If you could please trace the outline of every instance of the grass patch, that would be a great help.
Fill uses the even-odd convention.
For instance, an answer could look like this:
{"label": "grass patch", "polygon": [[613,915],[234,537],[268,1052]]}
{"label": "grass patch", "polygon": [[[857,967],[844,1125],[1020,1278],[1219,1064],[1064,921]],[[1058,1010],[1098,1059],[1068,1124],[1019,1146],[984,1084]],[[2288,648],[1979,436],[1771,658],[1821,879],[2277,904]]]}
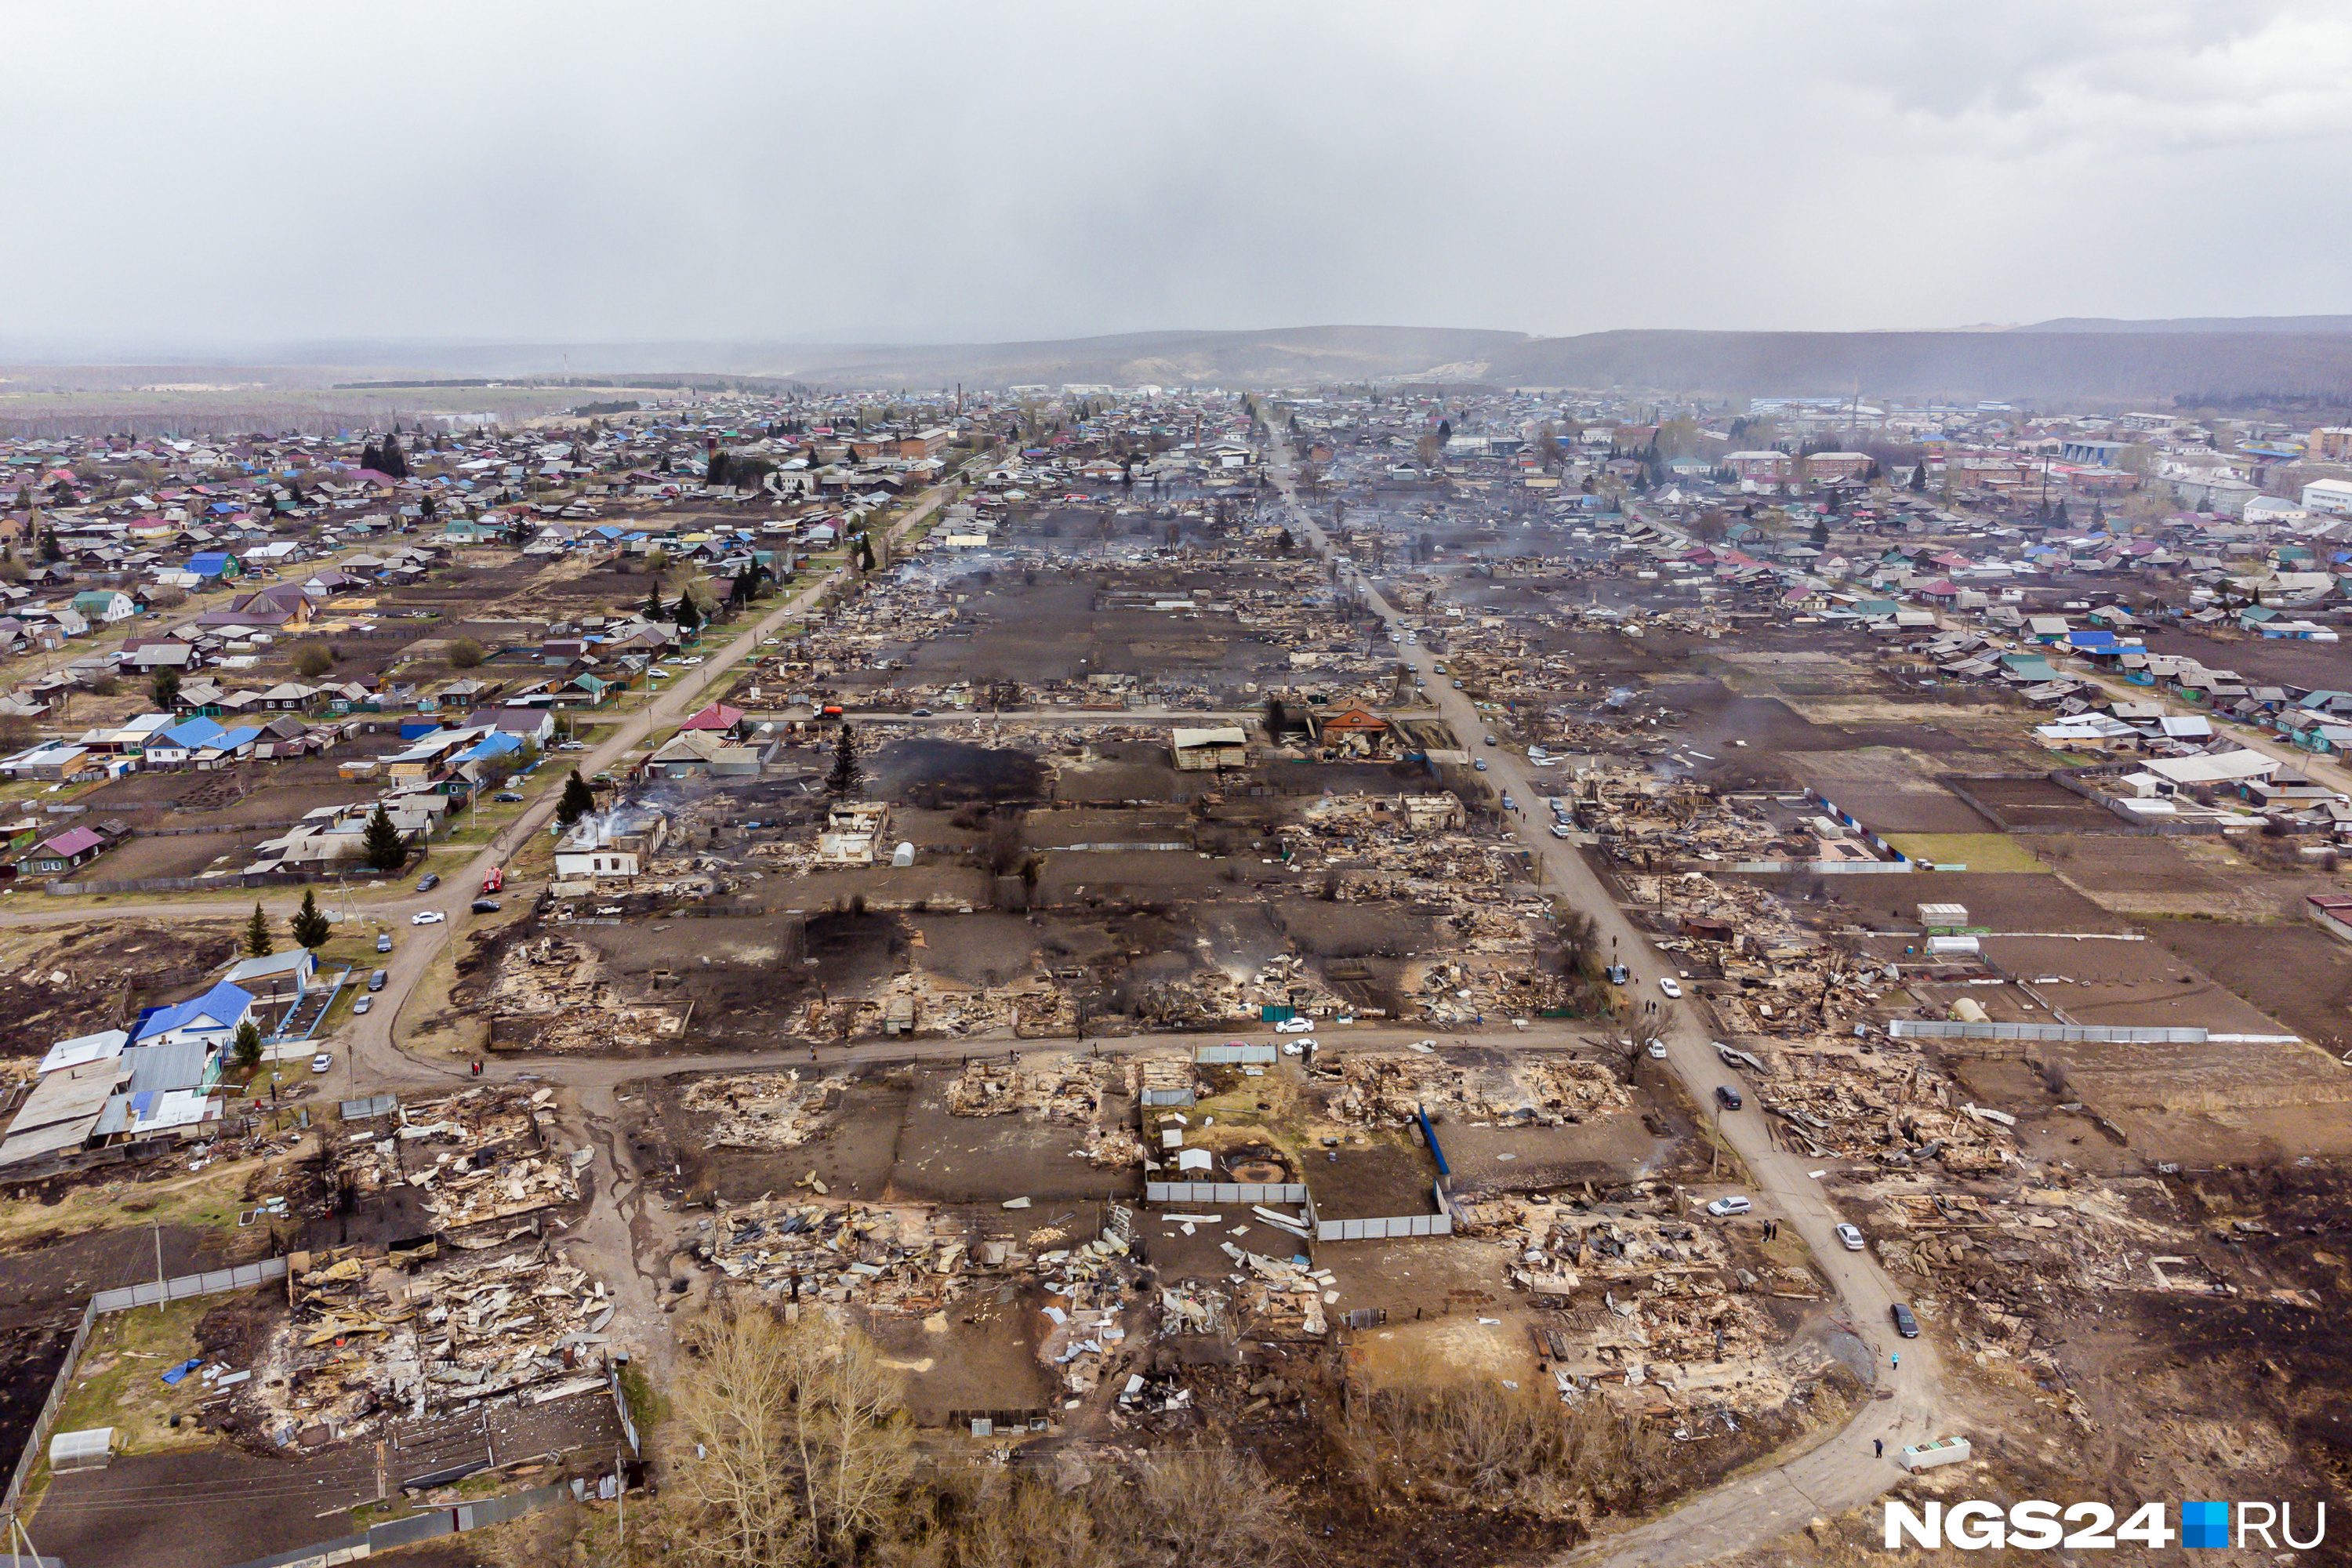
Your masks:
{"label": "grass patch", "polygon": [[622,1392],[641,1444],[648,1440],[653,1431],[669,1416],[669,1405],[637,1363],[633,1361],[621,1367],[618,1375]]}
{"label": "grass patch", "polygon": [[1915,860],[1964,866],[1973,873],[2042,873],[2051,869],[2024,845],[2006,834],[1885,834],[1886,842]]}
{"label": "grass patch", "polygon": [[151,1225],[210,1226],[235,1232],[247,1183],[268,1163],[257,1157],[239,1161],[208,1163],[203,1171],[153,1182],[112,1182],[73,1188],[57,1205],[17,1204],[0,1210],[0,1243],[52,1233],[69,1237],[129,1223],[141,1228]]}
{"label": "grass patch", "polygon": [[162,1383],[161,1373],[197,1353],[194,1334],[195,1325],[221,1299],[208,1296],[101,1316],[93,1326],[74,1381],[60,1405],[54,1431],[113,1426],[121,1452],[142,1453],[212,1446],[214,1439],[185,1420],[176,1430],[169,1425],[172,1415],[190,1416],[210,1394],[210,1386],[193,1375],[174,1386]]}

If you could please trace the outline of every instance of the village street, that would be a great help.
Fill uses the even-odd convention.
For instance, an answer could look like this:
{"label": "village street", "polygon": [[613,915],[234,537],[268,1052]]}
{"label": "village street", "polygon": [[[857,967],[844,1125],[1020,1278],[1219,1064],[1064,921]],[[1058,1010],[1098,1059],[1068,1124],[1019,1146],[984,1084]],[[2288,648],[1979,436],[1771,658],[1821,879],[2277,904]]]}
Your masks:
{"label": "village street", "polygon": [[[1665,1041],[1670,1066],[1695,1106],[1712,1110],[1718,1136],[1748,1171],[1760,1213],[1790,1225],[1803,1239],[1847,1311],[1847,1326],[1875,1352],[1880,1396],[1867,1402],[1846,1426],[1788,1462],[1715,1489],[1639,1529],[1600,1542],[1577,1555],[1632,1568],[1711,1562],[1757,1546],[1821,1516],[1858,1507],[1892,1486],[1903,1475],[1891,1458],[1874,1458],[1870,1445],[1883,1439],[1888,1450],[1938,1436],[1940,1363],[1929,1341],[1894,1338],[1889,1309],[1903,1297],[1869,1253],[1845,1251],[1832,1233],[1840,1218],[1800,1155],[1779,1147],[1753,1095],[1739,1111],[1716,1109],[1715,1087],[1738,1084],[1738,1075],[1721,1062],[1689,1005],[1665,997],[1657,983],[1675,974],[1672,963],[1651,947],[1573,846],[1550,837],[1528,805],[1549,793],[1517,753],[1484,743],[1487,725],[1469,699],[1433,670],[1436,657],[1416,640],[1393,649],[1423,679],[1429,696],[1497,788],[1519,803],[1511,823],[1549,889],[1594,919],[1612,960],[1630,967],[1630,990],[1649,1007],[1643,1028]],[[1268,464],[1297,530],[1327,559],[1339,559],[1318,521],[1297,501],[1288,441],[1276,427]],[[1410,628],[1374,584],[1343,563],[1342,572],[1394,632]],[[1889,1366],[1897,1349],[1906,1362],[1898,1373]]]}

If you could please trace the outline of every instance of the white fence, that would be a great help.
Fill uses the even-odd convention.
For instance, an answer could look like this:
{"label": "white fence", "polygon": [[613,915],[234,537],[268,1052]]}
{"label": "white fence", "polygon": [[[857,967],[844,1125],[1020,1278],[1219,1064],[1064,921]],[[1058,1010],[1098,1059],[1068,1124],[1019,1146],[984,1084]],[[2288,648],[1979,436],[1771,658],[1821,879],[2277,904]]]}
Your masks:
{"label": "white fence", "polygon": [[1232,1204],[1302,1205],[1307,1202],[1307,1189],[1304,1184],[1233,1184],[1185,1182],[1148,1182],[1146,1198],[1151,1204]]}
{"label": "white fence", "polygon": [[1898,1038],[1959,1038],[2031,1041],[2062,1041],[2099,1043],[2205,1043],[2209,1038],[2206,1028],[2190,1026],[2076,1026],[2034,1023],[1896,1019],[1888,1024],[1888,1034]]}
{"label": "white fence", "polygon": [[274,1258],[226,1268],[160,1281],[148,1281],[99,1292],[91,1299],[92,1310],[103,1314],[162,1302],[255,1287],[270,1280],[284,1278],[288,1268],[285,1258]]}

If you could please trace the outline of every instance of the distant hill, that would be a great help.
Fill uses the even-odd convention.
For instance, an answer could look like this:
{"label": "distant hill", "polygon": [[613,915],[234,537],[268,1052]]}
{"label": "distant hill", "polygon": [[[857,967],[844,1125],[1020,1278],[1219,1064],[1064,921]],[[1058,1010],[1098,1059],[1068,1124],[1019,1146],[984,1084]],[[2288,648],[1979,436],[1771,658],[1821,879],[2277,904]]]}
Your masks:
{"label": "distant hill", "polygon": [[1528,341],[1524,333],[1469,329],[1326,325],[1262,331],[1148,332],[1060,341],[838,351],[822,363],[804,356],[790,374],[820,384],[871,387],[934,386],[955,381],[989,385],[1077,383],[1139,384],[1322,384],[1422,374],[1437,365],[1473,365]]}
{"label": "distant hill", "polygon": [[1482,379],[1500,384],[1643,387],[1709,396],[1823,395],[1859,390],[1868,396],[1920,399],[2099,402],[2283,395],[2352,398],[2352,334],[2251,332],[1742,332],[1643,331],[1529,341],[1493,355]]}
{"label": "distant hill", "polygon": [[[1166,331],[1047,341],[948,344],[795,343],[769,341],[513,344],[355,341],[269,345],[248,360],[192,355],[204,373],[172,374],[170,355],[136,355],[138,382],[551,375],[626,380],[633,373],[781,378],[827,386],[878,390],[1071,383],[1266,385],[1329,384],[1379,378],[1504,386],[1616,387],[1726,399],[1759,395],[1832,395],[1855,392],[1877,399],[2107,404],[2291,400],[2352,406],[2352,315],[2134,321],[2066,319],[2003,329],[1850,332],[1634,330],[1543,338],[1509,331],[1329,324],[1251,331]],[[281,367],[259,378],[232,374],[236,364]],[[131,371],[110,354],[109,384]],[[74,363],[26,355],[27,363]]]}
{"label": "distant hill", "polygon": [[2328,334],[2352,333],[2352,314],[2268,317],[2211,317],[2137,320],[2105,318],[2063,318],[2005,329],[2018,333],[2216,333]]}
{"label": "distant hill", "polygon": [[[2352,331],[2284,331],[1799,332],[1621,331],[1554,338],[1479,330],[1324,326],[1237,332],[1176,331],[1038,342],[806,351],[792,363],[761,367],[823,384],[867,387],[1085,383],[1325,384],[1378,376],[1500,385],[1646,389],[1707,396],[1864,395],[1907,399],[2168,402],[2177,395],[2201,398],[2281,395],[2352,398]],[[733,367],[749,369],[752,354],[738,352]]]}

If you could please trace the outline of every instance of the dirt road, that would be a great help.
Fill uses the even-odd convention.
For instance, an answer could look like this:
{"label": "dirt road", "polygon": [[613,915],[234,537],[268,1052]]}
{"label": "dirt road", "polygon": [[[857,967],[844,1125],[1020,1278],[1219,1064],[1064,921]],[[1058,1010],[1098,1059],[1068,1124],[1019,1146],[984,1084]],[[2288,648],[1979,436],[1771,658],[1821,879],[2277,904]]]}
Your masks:
{"label": "dirt road", "polygon": [[[1847,1324],[1874,1352],[1881,1397],[1868,1401],[1847,1426],[1789,1463],[1713,1491],[1637,1530],[1597,1542],[1575,1557],[1615,1564],[1663,1565],[1709,1562],[1761,1544],[1820,1514],[1833,1515],[1866,1502],[1900,1479],[1893,1458],[1874,1458],[1871,1444],[1882,1438],[1890,1451],[1937,1434],[1940,1363],[1929,1341],[1895,1339],[1889,1308],[1903,1296],[1867,1252],[1846,1252],[1833,1234],[1840,1218],[1801,1157],[1778,1147],[1754,1096],[1743,1093],[1744,1110],[1722,1110],[1714,1099],[1718,1084],[1739,1088],[1738,1075],[1723,1065],[1689,1005],[1664,994],[1659,981],[1677,978],[1669,957],[1653,949],[1574,847],[1554,837],[1529,806],[1549,793],[1524,758],[1499,745],[1484,744],[1488,724],[1468,697],[1434,674],[1435,657],[1424,647],[1399,642],[1392,651],[1426,681],[1428,695],[1496,784],[1519,805],[1509,820],[1549,886],[1594,919],[1613,959],[1632,970],[1631,989],[1646,1006],[1641,1026],[1665,1040],[1668,1064],[1696,1105],[1713,1112],[1719,1137],[1748,1170],[1760,1214],[1779,1217],[1801,1236],[1847,1311]],[[1335,552],[1318,520],[1296,500],[1288,445],[1276,431],[1270,466],[1297,531],[1303,534],[1396,633],[1410,632],[1410,625],[1370,582]],[[1904,1364],[1894,1373],[1889,1358],[1899,1350]]]}

